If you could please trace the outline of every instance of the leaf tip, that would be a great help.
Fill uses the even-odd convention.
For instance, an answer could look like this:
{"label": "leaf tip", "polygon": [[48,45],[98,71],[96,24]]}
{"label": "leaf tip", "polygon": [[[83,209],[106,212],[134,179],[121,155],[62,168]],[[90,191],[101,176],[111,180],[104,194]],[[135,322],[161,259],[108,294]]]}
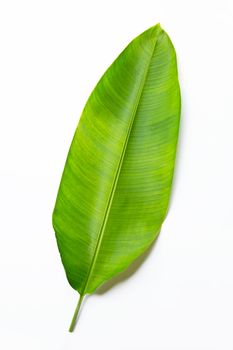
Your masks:
{"label": "leaf tip", "polygon": [[153,36],[157,37],[162,33],[164,32],[163,28],[162,28],[160,23],[158,23],[151,28],[151,32]]}

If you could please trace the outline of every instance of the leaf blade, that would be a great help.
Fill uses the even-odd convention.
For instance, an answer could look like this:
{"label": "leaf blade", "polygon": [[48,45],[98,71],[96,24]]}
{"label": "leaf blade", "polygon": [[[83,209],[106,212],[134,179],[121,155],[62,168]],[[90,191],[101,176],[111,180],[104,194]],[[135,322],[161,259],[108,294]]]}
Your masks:
{"label": "leaf blade", "polygon": [[[179,87],[177,75],[175,53],[167,35],[158,25],[151,28],[132,41],[107,71],[95,88],[85,107],[68,155],[53,215],[53,223],[61,256],[69,282],[81,295],[92,292],[101,284],[125,268],[151,244],[160,228],[167,210],[172,180],[179,123],[180,106]],[[161,197],[163,206],[159,211]],[[155,220],[153,214],[157,215]]]}

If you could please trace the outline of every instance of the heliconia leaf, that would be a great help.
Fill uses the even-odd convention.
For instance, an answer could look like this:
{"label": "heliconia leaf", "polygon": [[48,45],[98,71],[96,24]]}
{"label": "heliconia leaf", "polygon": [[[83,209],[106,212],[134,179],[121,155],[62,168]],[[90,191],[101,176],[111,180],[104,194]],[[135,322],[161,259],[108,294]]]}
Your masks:
{"label": "heliconia leaf", "polygon": [[132,41],[107,70],[88,99],[77,128],[68,154],[58,193],[53,215],[53,225],[61,257],[69,283],[81,296],[70,328],[71,332],[84,295],[93,293],[100,285],[125,269],[150,246],[157,236],[167,212],[173,176],[180,117],[180,94],[175,50],[168,36],[160,26],[156,25],[141,34]]}

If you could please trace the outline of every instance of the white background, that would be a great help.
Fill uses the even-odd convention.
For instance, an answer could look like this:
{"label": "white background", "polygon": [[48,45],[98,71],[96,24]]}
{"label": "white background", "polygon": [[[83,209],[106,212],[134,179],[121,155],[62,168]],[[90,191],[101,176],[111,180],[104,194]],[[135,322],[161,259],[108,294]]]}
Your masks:
{"label": "white background", "polygon": [[[0,242],[0,348],[4,350],[92,350],[233,350],[233,344],[233,207],[232,167],[233,137],[233,4],[231,0],[192,1],[182,0],[99,1],[0,0]],[[115,285],[106,293],[89,297],[84,304],[78,324],[73,335],[67,331],[77,300],[77,294],[68,284],[61,264],[51,223],[51,216],[64,163],[72,137],[84,104],[101,75],[131,39],[158,22],[169,33],[177,52],[182,93],[182,122],[176,175],[170,211],[157,242],[140,268],[128,279]]]}

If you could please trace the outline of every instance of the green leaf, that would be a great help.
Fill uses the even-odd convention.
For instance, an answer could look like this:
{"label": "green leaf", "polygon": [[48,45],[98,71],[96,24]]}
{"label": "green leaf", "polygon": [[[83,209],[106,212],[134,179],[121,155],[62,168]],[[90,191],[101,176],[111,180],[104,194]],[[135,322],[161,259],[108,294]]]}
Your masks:
{"label": "green leaf", "polygon": [[71,327],[72,331],[83,296],[92,293],[102,284],[126,268],[152,244],[158,234],[167,212],[173,175],[180,116],[180,94],[175,50],[168,36],[158,24],[144,32],[131,42],[104,74],[87,101],[69,151],[61,181],[53,214],[53,225],[61,257],[69,283],[81,296]]}

